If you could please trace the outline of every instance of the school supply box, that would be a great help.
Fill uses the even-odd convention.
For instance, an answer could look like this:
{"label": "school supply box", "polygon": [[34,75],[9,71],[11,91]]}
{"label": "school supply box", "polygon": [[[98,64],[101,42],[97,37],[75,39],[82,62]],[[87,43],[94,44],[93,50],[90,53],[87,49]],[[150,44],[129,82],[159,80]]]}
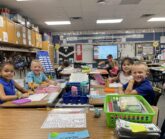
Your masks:
{"label": "school supply box", "polygon": [[152,120],[155,114],[155,113],[151,106],[150,105],[142,96],[138,95],[114,95],[110,94],[112,95],[106,95],[106,97],[104,101],[104,111],[106,114],[106,118],[107,126],[110,127],[115,127],[116,120],[119,118],[128,121],[140,123],[152,123]]}

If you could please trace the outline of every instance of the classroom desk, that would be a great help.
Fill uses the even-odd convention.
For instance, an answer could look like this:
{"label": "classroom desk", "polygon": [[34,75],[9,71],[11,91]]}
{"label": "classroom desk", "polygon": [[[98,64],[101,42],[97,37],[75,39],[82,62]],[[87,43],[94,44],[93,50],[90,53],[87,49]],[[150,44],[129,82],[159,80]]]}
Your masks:
{"label": "classroom desk", "polygon": [[60,74],[62,76],[70,76],[72,74],[70,73],[80,72],[82,70],[80,69],[76,68],[78,69],[65,70],[61,71]]}
{"label": "classroom desk", "polygon": [[164,72],[165,71],[165,67],[149,67],[150,70],[159,71],[160,72]]}
{"label": "classroom desk", "polygon": [[160,80],[160,82],[161,80],[163,84],[165,81],[165,67],[151,67],[149,68],[151,75],[152,73],[153,78],[159,79],[157,82]]}
{"label": "classroom desk", "polygon": [[54,106],[53,103],[58,97],[60,95],[61,91],[54,93],[50,93],[40,101],[34,101],[19,105],[15,104],[12,103],[12,101],[8,101],[0,105],[1,108],[14,108],[18,107],[16,108],[27,107],[49,107]]}
{"label": "classroom desk", "polygon": [[[15,109],[0,109],[0,130],[1,130],[0,134],[0,138],[3,139],[47,139],[48,137],[48,133],[53,132],[66,132],[79,131],[84,129],[82,128],[67,128],[45,129],[41,129],[41,127],[44,121],[47,116],[49,111],[42,109]],[[102,111],[101,117],[99,118],[94,118],[94,114],[92,111],[88,111],[87,114],[87,128],[85,129],[88,129],[90,135],[90,139],[117,139],[114,129],[108,128],[106,125],[106,120],[105,115]]]}
{"label": "classroom desk", "polygon": [[159,63],[150,63],[152,64],[147,64],[148,67],[160,67],[162,65]]}
{"label": "classroom desk", "polygon": [[[102,106],[104,103],[104,98],[102,96],[105,96],[107,94],[114,94],[118,92],[117,90],[119,90],[117,89],[123,85],[119,86],[121,84],[117,83],[118,84],[114,83],[109,84],[112,86],[110,87],[114,89],[117,91],[113,93],[105,92],[104,93],[105,86],[101,85],[91,85],[91,88],[94,88],[92,89],[98,92],[98,95],[102,95],[101,96],[101,98],[90,98],[89,101],[90,106],[91,105],[98,106]],[[91,92],[91,89],[90,90]]]}
{"label": "classroom desk", "polygon": [[104,75],[108,75],[109,74],[107,70],[105,69],[94,69],[96,70],[91,70],[93,71],[89,72],[89,75],[99,74]]}
{"label": "classroom desk", "polygon": [[[104,103],[104,98],[89,98],[89,104],[91,105],[98,106],[102,106]],[[98,91],[99,95],[106,95],[106,93],[104,91],[104,86],[98,86],[94,87],[91,87]]]}

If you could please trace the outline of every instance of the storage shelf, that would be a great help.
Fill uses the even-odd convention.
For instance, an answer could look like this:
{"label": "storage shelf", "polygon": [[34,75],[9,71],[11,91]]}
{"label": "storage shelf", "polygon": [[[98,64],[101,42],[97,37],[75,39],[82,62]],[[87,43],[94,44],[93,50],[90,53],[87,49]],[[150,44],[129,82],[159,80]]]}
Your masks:
{"label": "storage shelf", "polygon": [[31,46],[30,46],[22,44],[15,44],[7,42],[4,42],[0,41],[0,46],[11,46],[9,47],[13,46],[11,47],[21,48],[19,49],[24,48],[30,49],[31,48],[35,48],[39,50],[40,50],[42,49],[37,47]]}
{"label": "storage shelf", "polygon": [[[14,44],[6,42],[0,42],[0,50],[2,51],[6,51],[21,52],[35,53],[39,50],[41,49],[38,48],[25,45],[15,44]],[[36,50],[31,50],[31,49],[35,49]]]}

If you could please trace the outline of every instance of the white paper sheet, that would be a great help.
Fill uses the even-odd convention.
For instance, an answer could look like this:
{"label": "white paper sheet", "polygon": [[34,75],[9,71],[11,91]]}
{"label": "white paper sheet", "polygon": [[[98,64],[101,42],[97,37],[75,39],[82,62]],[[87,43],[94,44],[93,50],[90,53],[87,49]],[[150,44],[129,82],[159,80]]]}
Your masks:
{"label": "white paper sheet", "polygon": [[119,88],[117,87],[122,87],[122,84],[120,83],[111,83],[110,82],[109,87]]}
{"label": "white paper sheet", "polygon": [[3,32],[3,40],[4,42],[8,42],[8,33],[7,32]]}
{"label": "white paper sheet", "polygon": [[3,27],[4,25],[3,18],[4,17],[0,16],[0,27]]}
{"label": "white paper sheet", "polygon": [[49,94],[43,93],[41,94],[34,94],[29,96],[28,99],[30,99],[32,101],[40,101],[41,100]]}
{"label": "white paper sheet", "polygon": [[89,110],[86,108],[57,108],[59,109],[54,109],[49,112],[49,114],[74,114],[81,113],[85,113]]}
{"label": "white paper sheet", "polygon": [[52,103],[57,97],[59,94],[59,92],[51,92],[53,93],[49,94],[48,99],[48,103]]}
{"label": "white paper sheet", "polygon": [[86,128],[86,114],[84,113],[70,114],[70,113],[68,114],[49,114],[45,121],[44,122],[41,128]]}
{"label": "white paper sheet", "polygon": [[75,73],[71,73],[71,75],[69,81],[70,82],[85,82],[83,81],[88,82],[89,78],[88,80],[88,75],[86,73],[82,73],[79,72]]}

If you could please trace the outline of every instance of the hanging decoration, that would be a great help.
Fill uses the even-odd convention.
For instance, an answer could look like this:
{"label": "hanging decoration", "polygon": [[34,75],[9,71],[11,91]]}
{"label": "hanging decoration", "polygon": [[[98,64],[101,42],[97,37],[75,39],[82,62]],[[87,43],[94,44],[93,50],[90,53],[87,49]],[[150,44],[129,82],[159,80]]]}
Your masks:
{"label": "hanging decoration", "polygon": [[75,47],[76,52],[75,55],[76,61],[82,61],[82,44],[76,44]]}
{"label": "hanging decoration", "polygon": [[55,49],[58,50],[59,50],[60,46],[57,42],[55,45]]}

